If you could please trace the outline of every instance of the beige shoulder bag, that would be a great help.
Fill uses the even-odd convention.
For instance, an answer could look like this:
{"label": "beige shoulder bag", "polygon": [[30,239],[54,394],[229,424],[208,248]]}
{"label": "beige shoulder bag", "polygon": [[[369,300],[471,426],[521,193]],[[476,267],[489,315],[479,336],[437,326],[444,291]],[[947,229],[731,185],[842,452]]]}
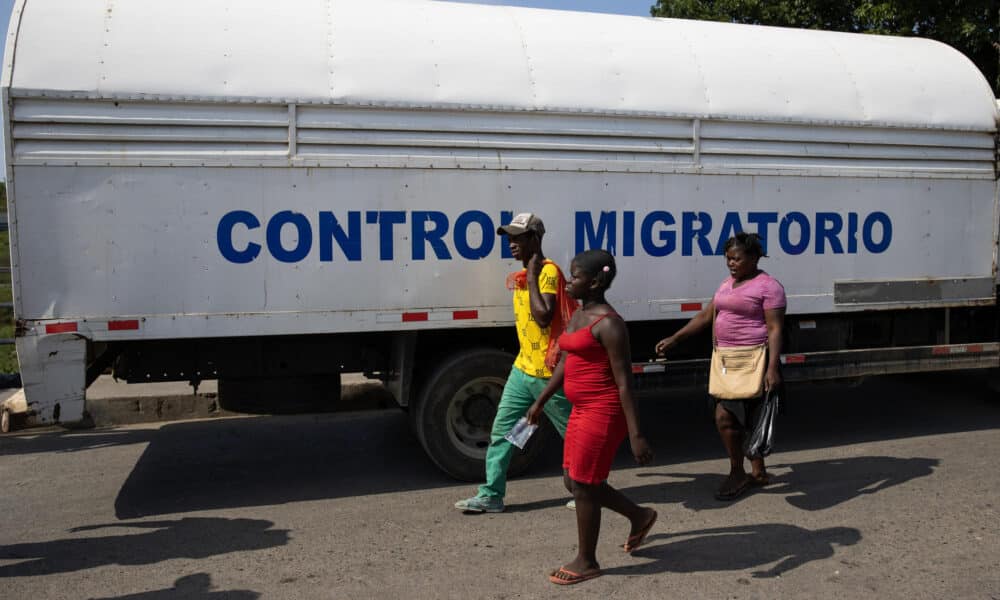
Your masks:
{"label": "beige shoulder bag", "polygon": [[709,394],[715,398],[727,400],[742,400],[756,398],[763,394],[766,365],[767,345],[732,347],[719,347],[716,342],[715,327],[715,316],[713,312],[712,329],[713,350],[711,361],[709,388]]}

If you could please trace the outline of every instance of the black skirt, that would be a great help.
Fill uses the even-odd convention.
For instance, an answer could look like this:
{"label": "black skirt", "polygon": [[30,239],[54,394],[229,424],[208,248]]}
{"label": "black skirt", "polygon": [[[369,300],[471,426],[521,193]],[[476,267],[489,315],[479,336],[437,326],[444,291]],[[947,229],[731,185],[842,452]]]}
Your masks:
{"label": "black skirt", "polygon": [[710,402],[714,417],[716,405],[721,404],[724,409],[731,413],[743,429],[747,430],[749,426],[756,422],[757,413],[763,400],[763,396],[751,399],[743,400],[728,400],[720,399],[710,396]]}

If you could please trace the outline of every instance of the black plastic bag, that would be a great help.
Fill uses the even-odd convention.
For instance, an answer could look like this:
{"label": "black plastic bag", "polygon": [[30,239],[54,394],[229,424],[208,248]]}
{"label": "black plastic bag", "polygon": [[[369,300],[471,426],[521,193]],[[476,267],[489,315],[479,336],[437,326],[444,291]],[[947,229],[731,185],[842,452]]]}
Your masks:
{"label": "black plastic bag", "polygon": [[766,457],[772,453],[775,431],[775,421],[780,408],[780,385],[778,389],[773,389],[766,392],[753,416],[751,426],[744,437],[744,455],[750,459]]}

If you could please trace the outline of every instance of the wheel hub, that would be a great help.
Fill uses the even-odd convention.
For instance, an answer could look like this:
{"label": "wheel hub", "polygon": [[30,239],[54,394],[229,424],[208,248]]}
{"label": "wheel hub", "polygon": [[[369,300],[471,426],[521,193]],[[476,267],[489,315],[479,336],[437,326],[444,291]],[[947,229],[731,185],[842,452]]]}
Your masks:
{"label": "wheel hub", "polygon": [[480,460],[485,458],[486,449],[489,445],[493,419],[502,393],[504,380],[493,377],[482,377],[471,380],[456,391],[449,404],[447,418],[447,433],[457,450],[467,456]]}
{"label": "wheel hub", "polygon": [[474,427],[482,429],[490,429],[496,412],[496,405],[489,395],[481,393],[473,393],[462,404],[462,413],[466,421]]}

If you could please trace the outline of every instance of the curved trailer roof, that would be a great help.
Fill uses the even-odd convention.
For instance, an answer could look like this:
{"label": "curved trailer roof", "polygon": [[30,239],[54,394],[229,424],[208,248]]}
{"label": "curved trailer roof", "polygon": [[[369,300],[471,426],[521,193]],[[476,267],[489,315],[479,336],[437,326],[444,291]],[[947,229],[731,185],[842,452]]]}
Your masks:
{"label": "curved trailer roof", "polygon": [[991,89],[974,64],[954,49],[929,40],[688,21],[414,0],[299,0],[293,4],[268,0],[173,0],[169,2],[108,2],[104,0],[18,0],[11,21],[3,83],[14,97],[50,96],[171,101],[222,101],[603,114],[724,119],[985,131],[996,130],[997,107]]}

